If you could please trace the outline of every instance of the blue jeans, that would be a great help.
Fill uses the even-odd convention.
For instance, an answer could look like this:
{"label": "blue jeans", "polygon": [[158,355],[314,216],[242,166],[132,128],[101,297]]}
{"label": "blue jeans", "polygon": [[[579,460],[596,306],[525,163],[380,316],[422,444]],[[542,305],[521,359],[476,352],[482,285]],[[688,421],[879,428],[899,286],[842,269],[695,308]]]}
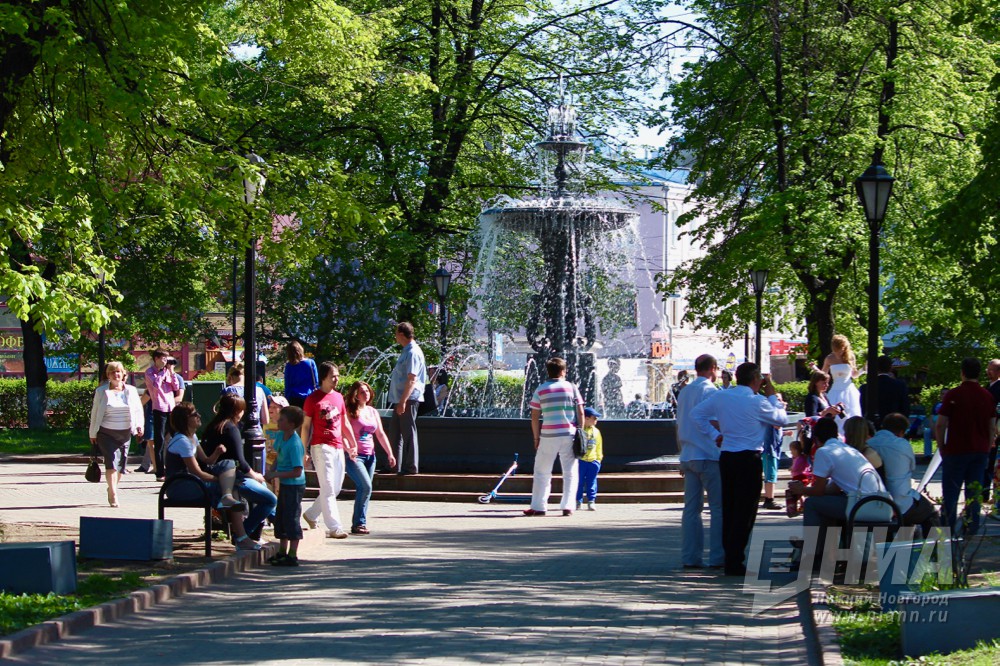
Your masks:
{"label": "blue jeans", "polygon": [[247,534],[259,538],[259,531],[267,517],[274,516],[277,503],[277,498],[273,492],[265,486],[252,478],[238,474],[235,486],[240,495],[250,506],[250,510],[244,522],[244,528]]}
{"label": "blue jeans", "polygon": [[347,460],[345,472],[355,485],[355,497],[354,510],[352,518],[352,529],[366,525],[367,513],[371,499],[376,458],[374,454],[358,455],[353,461]]}
{"label": "blue jeans", "polygon": [[722,488],[719,462],[710,460],[693,460],[680,463],[684,478],[685,500],[682,515],[682,564],[692,566],[703,565],[704,533],[702,514],[705,494],[707,493],[710,513],[709,546],[709,566],[724,566],[725,555],[722,543]]}
{"label": "blue jeans", "polygon": [[594,462],[580,460],[578,464],[579,480],[577,495],[577,503],[582,502],[585,495],[589,502],[596,500],[597,490],[597,478],[601,465],[600,461],[592,461]]}
{"label": "blue jeans", "polygon": [[[980,518],[980,494],[988,459],[988,453],[963,453],[965,454],[942,455],[942,493],[943,497],[942,508],[945,523],[955,534],[957,518],[957,510],[959,491],[964,486],[968,525],[966,529],[966,534],[973,534],[978,530]],[[978,488],[974,489],[969,486],[976,484]]]}

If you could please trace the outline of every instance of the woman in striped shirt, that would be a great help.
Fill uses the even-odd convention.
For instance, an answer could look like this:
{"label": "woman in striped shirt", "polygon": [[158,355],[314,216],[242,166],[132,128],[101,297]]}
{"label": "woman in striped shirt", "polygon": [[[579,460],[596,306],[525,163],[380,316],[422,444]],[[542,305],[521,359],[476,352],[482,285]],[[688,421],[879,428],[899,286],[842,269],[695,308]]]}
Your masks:
{"label": "woman in striped shirt", "polygon": [[133,434],[142,438],[145,420],[142,405],[136,388],[125,383],[125,368],[120,362],[107,363],[105,372],[108,382],[99,386],[95,392],[91,415],[89,433],[91,444],[99,448],[105,459],[108,503],[112,507],[118,507],[117,486],[126,465],[130,441]]}

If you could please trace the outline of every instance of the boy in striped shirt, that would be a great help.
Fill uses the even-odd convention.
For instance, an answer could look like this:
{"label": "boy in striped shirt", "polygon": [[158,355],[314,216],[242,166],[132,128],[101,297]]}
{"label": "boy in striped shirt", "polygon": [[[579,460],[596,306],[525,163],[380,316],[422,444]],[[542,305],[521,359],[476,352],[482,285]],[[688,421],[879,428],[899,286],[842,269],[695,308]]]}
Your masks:
{"label": "boy in striped shirt", "polygon": [[560,460],[563,476],[561,507],[564,516],[572,515],[577,488],[577,461],[573,451],[573,440],[576,430],[576,424],[584,424],[583,400],[576,386],[566,380],[566,361],[554,356],[546,362],[548,380],[536,389],[529,404],[531,412],[531,425],[534,438],[535,456],[531,507],[523,512],[527,516],[541,516],[546,514],[546,507],[551,490],[552,469],[557,456]]}

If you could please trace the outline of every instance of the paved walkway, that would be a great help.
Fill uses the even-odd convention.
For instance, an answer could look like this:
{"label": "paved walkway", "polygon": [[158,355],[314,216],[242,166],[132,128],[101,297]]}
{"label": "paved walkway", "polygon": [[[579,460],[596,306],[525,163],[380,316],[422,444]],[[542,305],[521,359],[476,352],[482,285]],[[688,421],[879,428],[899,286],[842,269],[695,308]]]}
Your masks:
{"label": "paved walkway", "polygon": [[[806,664],[806,647],[796,608],[791,601],[756,617],[751,614],[752,597],[742,593],[742,580],[707,572],[688,573],[679,569],[679,505],[604,505],[571,517],[521,518],[522,505],[379,502],[372,505],[371,535],[339,541],[312,538],[302,557],[310,561],[298,569],[260,569],[55,644],[30,650],[12,659],[20,663],[92,664],[99,657],[103,664],[275,663],[290,659],[305,663],[454,664],[488,663],[521,664]],[[151,476],[129,475],[125,479],[120,510],[106,507],[103,487],[84,481],[82,465],[0,465],[0,521],[76,524],[81,515],[155,517],[156,486]],[[197,511],[175,511],[178,527],[198,527]],[[793,520],[762,515],[762,523],[797,527]],[[341,502],[345,517],[350,505]]]}

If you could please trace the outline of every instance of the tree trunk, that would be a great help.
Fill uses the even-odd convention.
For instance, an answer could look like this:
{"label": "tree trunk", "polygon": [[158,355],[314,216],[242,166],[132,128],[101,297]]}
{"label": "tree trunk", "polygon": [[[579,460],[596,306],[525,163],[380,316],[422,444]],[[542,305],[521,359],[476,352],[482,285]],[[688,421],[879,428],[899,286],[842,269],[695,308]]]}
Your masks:
{"label": "tree trunk", "polygon": [[[810,357],[816,360],[818,365],[822,366],[823,360],[832,350],[832,338],[835,332],[834,301],[831,294],[822,293],[818,294],[811,294],[811,307],[807,315],[807,327],[810,333]],[[815,353],[817,348],[811,344],[815,341],[818,345],[819,355]]]}
{"label": "tree trunk", "polygon": [[45,417],[46,407],[46,392],[47,372],[41,334],[34,329],[33,318],[26,321],[21,321],[24,348],[22,352],[27,389],[28,425],[29,429],[44,429],[46,425]]}

